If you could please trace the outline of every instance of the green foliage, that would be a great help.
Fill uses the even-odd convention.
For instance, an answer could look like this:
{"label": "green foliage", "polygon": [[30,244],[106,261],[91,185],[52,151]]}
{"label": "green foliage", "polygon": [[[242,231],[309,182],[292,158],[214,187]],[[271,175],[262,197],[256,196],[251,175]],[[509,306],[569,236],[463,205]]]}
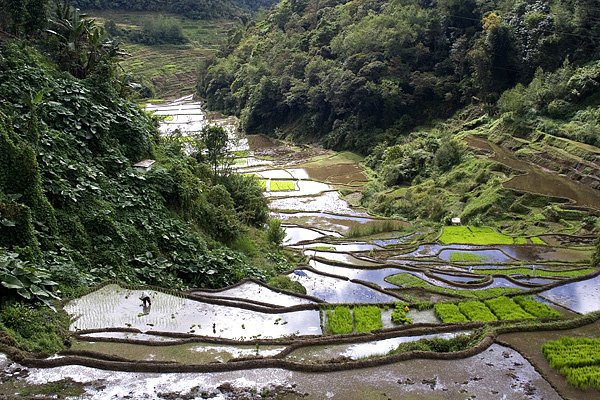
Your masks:
{"label": "green foliage", "polygon": [[469,252],[464,252],[460,251],[462,252],[454,252],[450,253],[450,261],[453,262],[481,262],[484,258],[484,257],[478,254]]}
{"label": "green foliage", "polygon": [[64,349],[69,333],[69,316],[63,311],[55,312],[46,307],[34,307],[30,305],[22,303],[13,303],[2,308],[0,315],[0,327],[16,342],[17,346],[27,351],[36,352],[42,352],[48,354],[52,354]]}
{"label": "green foliage", "polygon": [[534,275],[537,277],[577,277],[584,276],[598,271],[593,268],[587,268],[568,270],[560,271],[562,270],[548,270],[536,268],[535,271],[535,275],[532,268],[517,267],[513,268],[483,269],[475,269],[471,272],[478,274],[491,275],[519,275],[530,276]]}
{"label": "green foliage", "polygon": [[437,303],[434,307],[435,313],[438,318],[444,323],[452,323],[469,322],[468,318],[464,315],[456,304],[448,303]]}
{"label": "green foliage", "polygon": [[412,324],[412,320],[407,317],[406,313],[408,308],[405,304],[401,303],[396,303],[393,310],[391,314],[391,319],[394,324],[405,325]]}
{"label": "green foliage", "polygon": [[496,321],[497,318],[490,310],[485,304],[479,301],[469,301],[467,302],[462,302],[458,304],[459,311],[466,316],[468,320],[473,321],[481,321],[485,322],[492,321]]}
{"label": "green foliage", "polygon": [[160,16],[145,18],[142,22],[142,27],[141,31],[132,31],[127,36],[129,40],[135,43],[142,43],[148,45],[171,44],[184,44],[189,40],[184,36],[182,28],[178,20],[160,15]]}
{"label": "green foliage", "polygon": [[307,293],[306,289],[303,285],[298,282],[293,280],[286,275],[278,275],[271,278],[267,283],[270,286],[295,293],[301,294],[305,294]]}
{"label": "green foliage", "polygon": [[353,309],[355,325],[355,332],[359,333],[362,332],[367,332],[378,329],[382,329],[381,313],[381,309],[377,306],[358,306]]}
{"label": "green foliage", "polygon": [[566,376],[568,382],[574,386],[583,389],[591,388],[600,389],[600,339],[596,338],[584,338],[562,337],[558,340],[545,342],[542,350],[551,367],[559,370],[562,374]]}
{"label": "green foliage", "polygon": [[206,153],[206,160],[211,167],[213,172],[213,177],[216,179],[220,171],[226,173],[228,169],[228,156],[230,156],[228,149],[229,139],[227,132],[220,126],[214,126],[208,125],[201,130],[200,139],[202,143],[202,148]]}
{"label": "green foliage", "polygon": [[292,191],[296,189],[295,185],[293,181],[283,180],[270,180],[270,185],[269,190],[272,191]]}
{"label": "green foliage", "polygon": [[386,232],[400,231],[403,230],[406,225],[399,221],[391,220],[384,220],[382,221],[371,221],[364,223],[353,225],[350,228],[346,233],[344,237],[351,238],[364,237]]}
{"label": "green foliage", "polygon": [[487,227],[461,226],[445,226],[439,240],[445,244],[474,244],[479,245],[502,244],[515,244],[515,239],[513,238],[498,232],[491,228]]}
{"label": "green foliage", "polygon": [[282,243],[286,235],[285,230],[281,226],[281,221],[276,219],[270,219],[268,223],[267,233],[267,237],[270,242],[278,246]]}
{"label": "green foliage", "polygon": [[485,300],[485,303],[493,313],[500,320],[504,320],[527,319],[535,318],[534,316],[524,310],[521,306],[511,299],[502,295],[501,297]]}
{"label": "green foliage", "polygon": [[430,351],[442,353],[453,352],[464,350],[472,346],[476,336],[472,335],[459,335],[453,338],[449,339],[432,338],[434,339],[421,339],[417,341],[408,342],[400,344],[397,348],[391,351],[389,355],[412,351]]}
{"label": "green foliage", "polygon": [[429,283],[420,278],[408,273],[399,273],[385,278],[385,280],[403,288],[421,288],[431,292],[459,296],[466,298],[484,299],[499,296],[505,294],[519,292],[519,289],[509,288],[495,288],[475,290],[471,289],[453,289],[436,286]]}
{"label": "green foliage", "polygon": [[592,260],[591,265],[594,267],[599,267],[600,265],[600,235],[596,243],[596,246],[594,254],[592,257]]}
{"label": "green foliage", "polygon": [[559,318],[561,315],[557,310],[550,307],[546,304],[539,302],[534,299],[530,297],[524,296],[515,296],[513,299],[515,303],[519,305],[526,312],[538,318]]}
{"label": "green foliage", "polygon": [[50,280],[50,274],[46,269],[30,264],[29,262],[20,260],[18,254],[6,252],[0,247],[0,281],[1,285],[10,290],[14,290],[19,296],[28,300],[35,299],[42,302],[54,310],[52,303],[54,299],[60,299],[52,293],[57,284],[55,281]]}
{"label": "green foliage", "polygon": [[352,333],[353,329],[353,319],[352,314],[349,307],[345,306],[337,306],[332,310],[327,310],[328,329],[331,333],[336,334],[343,334]]}

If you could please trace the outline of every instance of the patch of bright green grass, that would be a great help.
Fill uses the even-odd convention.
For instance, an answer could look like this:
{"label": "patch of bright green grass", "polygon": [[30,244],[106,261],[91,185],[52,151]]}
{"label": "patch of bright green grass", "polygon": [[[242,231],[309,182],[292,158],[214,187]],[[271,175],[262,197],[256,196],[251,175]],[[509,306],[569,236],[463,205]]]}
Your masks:
{"label": "patch of bright green grass", "polygon": [[532,243],[532,244],[537,245],[546,245],[546,244],[541,238],[537,237],[531,237],[530,239]]}
{"label": "patch of bright green grass", "polygon": [[352,314],[349,307],[345,306],[338,306],[331,310],[327,310],[328,327],[330,332],[334,334],[343,334],[352,333],[353,329],[353,319]]}
{"label": "patch of bright green grass", "polygon": [[335,251],[335,247],[331,246],[313,246],[315,247],[311,247],[311,249],[321,251]]}
{"label": "patch of bright green grass", "polygon": [[558,311],[550,307],[546,304],[539,302],[532,298],[528,296],[515,296],[513,299],[520,307],[528,313],[538,318],[558,318],[562,315]]}
{"label": "patch of bright green grass", "polygon": [[514,238],[503,234],[489,227],[459,226],[445,226],[439,240],[445,244],[463,244],[486,245],[490,245],[495,244],[499,245],[503,244],[507,245],[516,244],[523,244],[528,243],[522,238]]}
{"label": "patch of bright green grass", "polygon": [[448,303],[437,303],[434,307],[435,313],[438,318],[444,323],[452,323],[469,322],[468,318],[462,313],[459,308],[456,304]]}
{"label": "patch of bright green grass", "polygon": [[[597,272],[597,270],[593,268],[584,268],[580,269],[559,271],[554,271],[539,269],[535,269],[535,277],[579,277]],[[519,267],[512,268],[484,269],[473,269],[472,273],[484,275],[518,275],[531,276],[533,272],[531,268]]]}
{"label": "patch of bright green grass", "polygon": [[402,273],[386,277],[386,281],[404,288],[421,288],[432,292],[449,295],[456,295],[467,298],[481,299],[490,298],[507,294],[520,292],[520,289],[512,288],[493,288],[476,290],[470,289],[458,289],[446,288],[433,285],[409,273]]}
{"label": "patch of bright green grass", "polygon": [[355,330],[358,333],[363,332],[367,332],[378,329],[382,329],[381,313],[381,309],[377,306],[360,306],[354,308]]}
{"label": "patch of bright green grass", "polygon": [[457,304],[459,309],[470,321],[480,321],[484,322],[495,321],[498,319],[490,310],[485,304],[479,301],[469,301]]}
{"label": "patch of bright green grass", "polygon": [[269,185],[270,191],[291,191],[295,190],[295,185],[293,181],[283,180],[271,180]]}
{"label": "patch of bright green grass", "polygon": [[453,262],[478,262],[483,261],[484,257],[478,254],[469,252],[452,252],[450,255],[450,261]]}
{"label": "patch of bright green grass", "polygon": [[550,341],[546,342],[542,347],[543,353],[552,368],[559,370],[561,374],[565,375],[569,384],[582,389],[593,388],[600,390],[600,338],[581,338],[563,337],[558,340]]}
{"label": "patch of bright green grass", "polygon": [[266,180],[263,179],[259,179],[258,181],[258,185],[264,190],[266,189]]}
{"label": "patch of bright green grass", "polygon": [[502,295],[501,297],[485,300],[485,303],[499,320],[505,320],[530,319],[535,317],[524,310],[520,305],[516,303],[511,299]]}

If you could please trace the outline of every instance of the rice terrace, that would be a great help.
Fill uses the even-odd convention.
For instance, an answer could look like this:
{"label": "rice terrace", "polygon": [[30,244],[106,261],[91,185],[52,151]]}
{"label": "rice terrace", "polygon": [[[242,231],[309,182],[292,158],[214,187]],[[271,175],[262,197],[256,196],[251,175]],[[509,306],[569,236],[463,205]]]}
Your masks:
{"label": "rice terrace", "polygon": [[[0,399],[405,399],[600,400],[600,45],[600,8],[591,1],[489,1],[337,0],[196,2],[147,0],[130,3],[80,0],[73,3],[95,19],[66,2],[1,1],[0,36]],[[133,54],[119,64],[123,47]]]}

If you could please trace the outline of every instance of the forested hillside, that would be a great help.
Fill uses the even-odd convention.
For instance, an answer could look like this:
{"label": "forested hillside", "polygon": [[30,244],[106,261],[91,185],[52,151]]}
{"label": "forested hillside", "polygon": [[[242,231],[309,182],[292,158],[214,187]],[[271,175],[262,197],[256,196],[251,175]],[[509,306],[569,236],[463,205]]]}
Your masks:
{"label": "forested hillside", "polygon": [[448,117],[465,105],[474,104],[488,111],[495,112],[495,104],[502,92],[518,83],[529,83],[538,69],[551,72],[566,63],[581,65],[597,57],[600,46],[600,7],[592,0],[522,1],[460,0],[419,1],[413,0],[354,0],[350,1],[284,0],[267,16],[236,37],[238,42],[224,50],[224,54],[201,78],[199,91],[211,108],[240,114],[244,128],[250,132],[268,132],[281,131],[297,136],[319,138],[326,146],[357,150],[366,154],[377,143],[386,140],[392,144],[417,125],[439,118]]}
{"label": "forested hillside", "polygon": [[138,0],[134,1],[116,0],[74,0],[72,4],[84,10],[113,10],[166,12],[181,15],[188,18],[201,19],[229,18],[247,16],[248,13],[256,11],[261,8],[268,8],[276,2],[272,0]]}
{"label": "forested hillside", "polygon": [[[279,266],[286,267],[284,258],[262,229],[268,218],[268,210],[259,184],[251,178],[213,170],[215,159],[208,160],[201,150],[207,147],[202,140],[195,141],[191,155],[184,154],[180,140],[159,137],[154,119],[125,97],[129,88],[122,82],[115,64],[119,49],[93,21],[83,19],[70,8],[51,9],[52,33],[34,30],[26,20],[44,16],[44,7],[26,15],[14,14],[0,28],[12,34],[0,37],[0,276],[3,286],[0,303],[36,298],[50,304],[52,298],[73,295],[107,279],[174,287],[221,287],[247,276],[265,277],[275,273]],[[147,158],[156,159],[156,165],[148,172],[136,170],[132,164]],[[37,38],[35,47],[28,36]]]}

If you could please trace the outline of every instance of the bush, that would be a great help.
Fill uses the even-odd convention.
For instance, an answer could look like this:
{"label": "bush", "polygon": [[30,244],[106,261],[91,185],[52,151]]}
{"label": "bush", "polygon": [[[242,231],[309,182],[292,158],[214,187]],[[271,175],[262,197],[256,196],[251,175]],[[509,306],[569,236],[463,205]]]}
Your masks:
{"label": "bush", "polygon": [[404,325],[412,324],[412,320],[406,316],[406,310],[407,306],[401,303],[396,303],[394,310],[392,311],[391,318],[392,322],[399,325],[401,324]]}
{"label": "bush", "polygon": [[293,280],[285,275],[278,275],[272,278],[266,283],[270,286],[295,293],[302,294],[307,294],[306,288],[302,284],[298,282]]}
{"label": "bush", "polygon": [[14,303],[3,308],[0,317],[1,322],[8,334],[16,343],[22,349],[33,352],[55,353],[63,349],[69,334],[69,316],[63,311],[55,312],[46,307],[36,307],[22,303]]}
{"label": "bush", "polygon": [[276,245],[281,245],[286,235],[285,229],[281,228],[281,221],[276,219],[270,219],[268,223],[267,236],[268,240],[272,243]]}

